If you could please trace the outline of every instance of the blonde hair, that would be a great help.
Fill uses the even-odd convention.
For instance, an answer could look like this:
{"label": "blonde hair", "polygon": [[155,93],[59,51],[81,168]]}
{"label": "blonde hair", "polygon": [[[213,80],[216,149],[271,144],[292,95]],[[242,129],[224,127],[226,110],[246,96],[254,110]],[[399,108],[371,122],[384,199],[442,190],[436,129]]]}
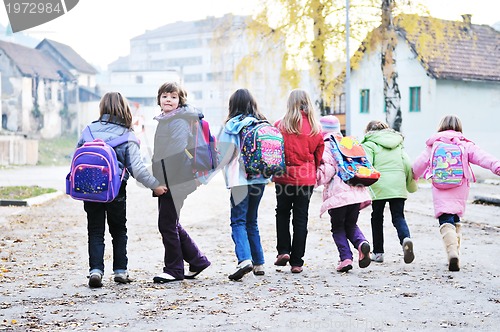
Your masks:
{"label": "blonde hair", "polygon": [[295,134],[301,134],[302,126],[302,116],[301,111],[307,114],[308,119],[311,126],[311,131],[310,136],[315,135],[321,132],[321,127],[315,116],[313,105],[307,92],[300,89],[295,89],[290,92],[287,104],[287,111],[279,126],[282,131]]}
{"label": "blonde hair", "polygon": [[367,125],[365,129],[365,133],[369,132],[370,131],[376,131],[380,130],[387,129],[389,128],[388,124],[387,124],[384,122],[376,120],[371,120]]}
{"label": "blonde hair", "polygon": [[455,115],[448,115],[441,119],[439,126],[438,127],[438,132],[446,131],[447,130],[453,130],[458,132],[462,132],[462,124],[460,119]]}
{"label": "blonde hair", "polygon": [[131,129],[132,125],[132,114],[127,99],[118,92],[108,92],[102,97],[99,105],[100,113],[99,121],[102,121],[103,115],[108,114],[110,115],[109,120],[105,121],[108,122],[113,121],[113,118],[119,118],[123,120],[126,127]]}
{"label": "blonde hair", "polygon": [[167,82],[163,84],[162,84],[158,90],[157,97],[157,105],[160,105],[160,99],[162,94],[165,93],[170,93],[175,92],[178,94],[179,98],[179,107],[184,106],[186,105],[187,101],[187,93],[185,89],[177,83],[175,82]]}

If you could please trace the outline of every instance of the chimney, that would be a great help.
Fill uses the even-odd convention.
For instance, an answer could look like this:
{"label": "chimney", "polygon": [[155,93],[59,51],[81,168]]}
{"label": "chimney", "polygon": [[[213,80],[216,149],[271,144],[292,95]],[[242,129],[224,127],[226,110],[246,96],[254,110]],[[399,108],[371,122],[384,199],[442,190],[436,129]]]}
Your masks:
{"label": "chimney", "polygon": [[462,16],[461,14],[463,21],[463,22],[466,26],[467,29],[470,29],[471,27],[471,19],[472,15],[470,14],[463,14]]}

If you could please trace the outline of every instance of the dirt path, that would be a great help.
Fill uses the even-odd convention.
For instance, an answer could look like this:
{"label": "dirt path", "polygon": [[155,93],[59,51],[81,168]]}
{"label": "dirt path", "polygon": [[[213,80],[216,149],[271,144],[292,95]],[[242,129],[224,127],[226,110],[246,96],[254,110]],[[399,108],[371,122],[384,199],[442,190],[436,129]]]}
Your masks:
{"label": "dirt path", "polygon": [[[207,186],[202,187],[186,201],[182,217],[183,224],[212,262],[212,266],[196,279],[162,285],[152,284],[152,277],[161,271],[163,250],[156,224],[156,200],[152,198],[149,191],[138,187],[131,181],[128,187],[129,271],[136,282],[126,285],[115,284],[110,278],[111,256],[109,234],[107,238],[105,285],[102,289],[89,289],[87,285],[87,241],[85,216],[81,202],[64,197],[38,207],[15,208],[0,226],[0,330],[13,331],[236,331],[310,331],[409,331],[420,330],[435,331],[441,329],[495,331],[500,323],[500,267],[498,260],[500,233],[500,207],[470,204],[464,220],[464,240],[460,272],[449,272],[436,221],[432,216],[429,188],[422,188],[408,199],[407,218],[414,241],[416,258],[412,264],[404,265],[395,230],[388,220],[385,225],[386,261],[382,264],[373,263],[366,269],[357,268],[357,257],[352,271],[342,274],[335,272],[338,255],[329,231],[329,219],[317,217],[322,195],[316,191],[311,201],[309,234],[304,273],[291,275],[289,267],[278,269],[272,264],[275,256],[274,187],[268,186],[259,212],[261,233],[266,259],[266,275],[261,277],[246,275],[241,282],[232,282],[226,277],[233,271],[236,264],[228,217],[229,211],[228,195],[221,178],[217,177]],[[500,186],[482,184],[474,187],[471,193],[500,194]],[[370,239],[369,209],[361,212],[360,225],[366,236]]]}

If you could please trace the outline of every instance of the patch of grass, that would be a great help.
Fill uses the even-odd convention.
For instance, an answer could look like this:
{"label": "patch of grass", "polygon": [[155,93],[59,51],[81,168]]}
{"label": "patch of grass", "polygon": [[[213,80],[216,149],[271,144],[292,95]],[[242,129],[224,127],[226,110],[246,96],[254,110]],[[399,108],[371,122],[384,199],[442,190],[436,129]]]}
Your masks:
{"label": "patch of grass", "polygon": [[13,200],[20,200],[29,198],[39,196],[43,194],[56,192],[56,190],[52,188],[44,188],[37,186],[6,186],[4,187],[0,186],[0,199]]}
{"label": "patch of grass", "polygon": [[75,149],[78,138],[75,134],[71,136],[63,136],[52,139],[41,139],[39,142],[39,159],[37,165],[50,166],[60,166],[67,165],[70,163],[72,155]]}

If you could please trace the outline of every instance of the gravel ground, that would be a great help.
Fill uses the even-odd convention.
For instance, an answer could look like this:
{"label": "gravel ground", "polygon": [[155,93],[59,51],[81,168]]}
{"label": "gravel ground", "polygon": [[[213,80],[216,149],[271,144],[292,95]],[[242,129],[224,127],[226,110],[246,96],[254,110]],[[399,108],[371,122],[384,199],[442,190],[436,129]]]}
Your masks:
{"label": "gravel ground", "polygon": [[[27,207],[0,207],[0,330],[11,331],[259,331],[408,331],[465,330],[497,331],[500,323],[500,265],[498,259],[500,232],[500,206],[472,204],[473,195],[500,195],[500,185],[475,184],[471,192],[471,201],[463,221],[463,241],[460,272],[449,272],[437,222],[432,216],[431,194],[429,187],[422,187],[408,198],[406,215],[413,238],[416,257],[412,264],[404,264],[401,249],[387,209],[385,231],[385,263],[372,263],[366,270],[357,267],[357,250],[353,269],[347,273],[336,273],[338,254],[330,233],[329,219],[318,217],[322,192],[316,191],[311,199],[308,243],[303,274],[291,274],[289,267],[278,268],[273,265],[275,256],[274,189],[272,184],[267,187],[259,210],[260,230],[266,258],[266,274],[262,276],[247,275],[239,282],[231,282],[227,276],[235,270],[236,262],[229,224],[229,198],[220,175],[208,185],[202,187],[188,198],[182,212],[181,222],[213,264],[195,279],[160,285],[152,283],[152,277],[162,269],[163,248],[156,224],[157,216],[156,203],[149,191],[130,181],[128,186],[129,270],[135,282],[124,285],[114,283],[111,278],[111,242],[108,233],[105,259],[106,267],[103,289],[88,289],[88,266],[86,224],[82,203],[63,196],[39,206]],[[359,225],[370,240],[369,207],[361,212]]]}

